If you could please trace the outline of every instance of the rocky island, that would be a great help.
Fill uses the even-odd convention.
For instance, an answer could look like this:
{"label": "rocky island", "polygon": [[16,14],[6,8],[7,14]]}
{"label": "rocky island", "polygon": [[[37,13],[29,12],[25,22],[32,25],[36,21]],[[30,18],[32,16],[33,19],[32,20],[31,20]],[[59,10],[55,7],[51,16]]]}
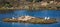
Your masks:
{"label": "rocky island", "polygon": [[10,19],[11,18],[6,18],[2,20],[5,22],[15,22],[26,23],[38,24],[50,24],[58,22],[55,20],[57,19],[51,19],[48,17],[42,18],[38,18],[30,16],[22,16],[18,18],[14,18],[14,17]]}

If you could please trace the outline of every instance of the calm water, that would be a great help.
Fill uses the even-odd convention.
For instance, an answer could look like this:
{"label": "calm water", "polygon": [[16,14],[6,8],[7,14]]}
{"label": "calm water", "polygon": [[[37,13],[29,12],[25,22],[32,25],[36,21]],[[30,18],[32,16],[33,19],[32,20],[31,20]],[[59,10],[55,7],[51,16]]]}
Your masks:
{"label": "calm water", "polygon": [[53,24],[34,24],[22,23],[13,23],[15,22],[11,23],[3,22],[1,20],[4,18],[9,18],[13,17],[17,18],[17,17],[29,15],[29,16],[40,17],[44,18],[45,17],[49,17],[53,18],[60,19],[60,10],[47,10],[37,11],[33,11],[21,10],[18,10],[14,11],[10,13],[0,14],[0,23],[0,27],[60,27],[60,22]]}

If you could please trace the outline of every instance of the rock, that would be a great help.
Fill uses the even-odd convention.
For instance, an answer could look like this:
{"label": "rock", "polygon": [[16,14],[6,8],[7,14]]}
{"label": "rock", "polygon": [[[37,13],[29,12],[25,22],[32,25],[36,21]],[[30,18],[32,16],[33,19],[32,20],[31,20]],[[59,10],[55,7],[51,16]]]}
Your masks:
{"label": "rock", "polygon": [[12,19],[8,19],[10,18],[3,19],[4,22],[19,22],[28,23],[39,24],[50,24],[58,22],[55,20],[57,19],[49,19],[47,20],[43,18],[38,18],[30,16],[23,16],[18,18]]}

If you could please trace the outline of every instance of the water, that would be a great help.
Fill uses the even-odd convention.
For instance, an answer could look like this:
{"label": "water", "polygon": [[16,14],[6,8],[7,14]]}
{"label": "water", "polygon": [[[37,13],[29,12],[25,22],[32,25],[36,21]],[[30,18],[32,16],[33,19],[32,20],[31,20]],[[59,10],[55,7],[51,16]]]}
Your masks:
{"label": "water", "polygon": [[1,20],[4,18],[9,18],[13,17],[17,18],[17,17],[29,15],[30,16],[39,17],[44,18],[45,17],[49,17],[53,18],[60,19],[60,10],[47,10],[37,11],[33,11],[21,10],[17,10],[10,13],[2,14],[0,14],[0,26],[1,27],[60,27],[60,21],[59,23],[51,24],[34,24],[22,23],[13,23],[15,22],[11,23],[3,22]]}

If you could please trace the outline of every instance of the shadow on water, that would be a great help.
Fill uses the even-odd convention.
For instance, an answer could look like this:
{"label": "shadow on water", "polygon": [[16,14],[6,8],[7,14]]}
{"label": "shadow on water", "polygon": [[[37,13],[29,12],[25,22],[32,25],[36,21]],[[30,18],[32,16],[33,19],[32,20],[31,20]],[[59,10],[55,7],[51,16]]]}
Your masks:
{"label": "shadow on water", "polygon": [[60,18],[56,18],[56,20],[59,24],[60,22]]}
{"label": "shadow on water", "polygon": [[15,10],[0,10],[0,14],[4,14],[13,12]]}

